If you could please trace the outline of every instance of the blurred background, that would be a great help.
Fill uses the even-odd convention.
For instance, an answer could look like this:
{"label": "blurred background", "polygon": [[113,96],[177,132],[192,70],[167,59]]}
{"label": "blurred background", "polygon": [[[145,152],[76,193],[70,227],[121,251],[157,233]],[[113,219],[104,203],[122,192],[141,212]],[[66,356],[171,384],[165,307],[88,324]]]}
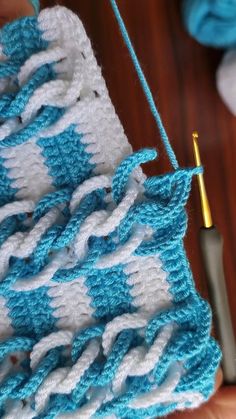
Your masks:
{"label": "blurred background", "polygon": [[[224,238],[224,263],[231,311],[236,333],[236,195],[235,191],[236,179],[236,119],[227,109],[216,92],[215,73],[222,56],[222,51],[201,46],[188,35],[183,26],[181,15],[181,2],[177,0],[117,0],[118,5],[155,98],[169,136],[181,166],[186,167],[193,166],[192,131],[197,130],[199,134],[199,144],[205,172],[205,179],[214,221]],[[158,161],[145,167],[146,173],[153,175],[170,170],[155,124],[151,115],[126,48],[123,43],[108,0],[66,0],[58,2],[45,0],[43,6],[51,6],[56,3],[63,4],[77,13],[83,22],[91,41],[109,89],[112,100],[130,141],[135,150],[144,146],[157,147],[160,154]],[[194,179],[192,191],[188,207],[189,225],[186,241],[186,248],[198,289],[203,296],[207,297],[206,279],[199,244],[199,230],[202,225],[200,203],[196,179]]]}

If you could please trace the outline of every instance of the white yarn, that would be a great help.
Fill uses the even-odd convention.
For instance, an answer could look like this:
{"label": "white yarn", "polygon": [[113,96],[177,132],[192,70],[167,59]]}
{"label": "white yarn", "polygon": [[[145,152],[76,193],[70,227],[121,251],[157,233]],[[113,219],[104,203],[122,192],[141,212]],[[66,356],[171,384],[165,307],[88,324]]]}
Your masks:
{"label": "white yarn", "polygon": [[25,237],[23,241],[17,250],[15,251],[14,256],[15,256],[19,258],[25,258],[29,256],[33,251],[44,234],[54,223],[57,219],[60,213],[58,209],[56,208],[52,208],[47,214],[42,217],[29,233]]}
{"label": "white yarn", "polygon": [[[69,394],[75,387],[85,372],[96,358],[99,353],[99,345],[96,340],[92,340],[82,354],[76,363],[70,368],[60,368],[52,372],[46,379],[40,387],[35,395],[36,411],[39,412],[44,408],[51,394],[56,393]],[[73,337],[73,333],[67,332],[57,332],[52,334],[46,338],[42,339],[41,342],[34,347],[33,364],[38,363],[41,357],[43,357],[45,352],[55,347],[62,345],[67,345],[71,343]],[[84,406],[84,413],[91,411],[95,408],[100,405],[104,397],[101,398],[99,394],[99,399]],[[40,355],[38,356],[37,352],[39,349]]]}
{"label": "white yarn", "polygon": [[67,251],[63,249],[62,251],[58,252],[51,262],[38,274],[30,278],[22,279],[22,278],[15,283],[13,287],[16,291],[31,291],[38,288],[46,285],[50,285],[50,282],[54,275],[57,271],[59,269],[63,266],[65,265],[67,259],[66,255]]}
{"label": "white yarn", "polygon": [[19,214],[30,213],[34,210],[35,204],[32,200],[25,200],[23,201],[17,201],[7,204],[6,204],[0,208],[0,222],[1,222],[6,218],[10,217],[10,216]]}
{"label": "white yarn", "polygon": [[[43,383],[35,395],[36,411],[41,412],[47,403],[51,394],[56,393],[69,394],[79,382],[85,371],[97,357],[99,353],[99,343],[93,339],[78,360],[72,368],[60,368],[52,372]],[[145,353],[145,349],[141,347],[132,349],[124,358],[113,382],[113,389],[114,393],[121,391],[124,383],[128,375],[131,376],[143,375],[152,371],[170,338],[174,328],[174,325],[167,325],[159,334],[149,351]],[[40,361],[50,349],[63,345],[70,345],[73,338],[73,333],[66,331],[60,331],[51,334],[34,346],[31,356],[31,365],[34,369]],[[172,390],[176,385],[176,370],[161,387],[157,390],[150,393],[148,405],[156,403],[156,399],[162,401],[167,399]],[[90,418],[89,414],[94,414],[103,402],[105,395],[99,391],[95,399],[92,398],[82,409],[80,409],[71,416],[65,415],[65,417],[75,417],[76,413],[82,417]],[[136,315],[127,315],[125,324],[127,328],[137,327],[137,324],[144,328],[145,322]],[[137,408],[147,402],[141,397],[134,401],[132,407]],[[117,321],[112,323],[116,328],[118,334],[121,328]],[[107,329],[103,336],[107,333]],[[179,374],[178,376],[177,384],[179,379]],[[136,326],[133,325],[136,321]],[[83,414],[88,416],[81,416]]]}
{"label": "white yarn", "polygon": [[80,72],[81,68],[81,63],[82,57],[75,59],[73,67],[75,72],[71,81],[63,80],[56,80],[50,81],[44,84],[38,88],[29,100],[27,105],[22,115],[23,121],[29,121],[37,112],[41,107],[46,106],[65,107],[69,107],[76,103],[79,93],[83,86],[83,79]]}
{"label": "white yarn", "polygon": [[12,362],[11,364],[10,360],[8,356],[1,364],[0,367],[0,383],[2,383],[9,373],[11,371],[12,367]]}
{"label": "white yarn", "polygon": [[[42,130],[39,134],[39,138],[48,138],[56,136],[63,132],[70,126],[78,123],[77,119],[79,119],[77,115],[81,113],[81,109],[84,105],[81,104],[81,102],[78,102],[68,108],[58,121],[57,121],[52,125],[47,128]],[[80,134],[82,130],[81,124],[80,126],[81,129]]]}
{"label": "white yarn", "polygon": [[121,364],[120,365],[113,382],[113,390],[116,394],[121,392],[123,388],[125,382],[128,376],[140,376],[145,375],[151,372],[157,363],[172,335],[174,329],[174,325],[169,324],[163,328],[158,335],[153,344],[148,350],[141,346],[130,350],[125,356]]}
{"label": "white yarn", "polygon": [[[109,97],[105,83],[103,79],[92,50],[90,41],[87,36],[81,22],[78,17],[64,7],[56,7],[42,11],[39,16],[39,27],[43,33],[43,38],[48,41],[52,42],[56,46],[60,45],[65,50],[67,55],[66,59],[55,67],[61,83],[57,89],[53,90],[47,85],[46,100],[53,100],[59,94],[64,95],[72,89],[72,93],[76,92],[77,96],[80,96],[80,101],[71,107],[61,119],[58,123],[60,127],[58,133],[70,126],[72,122],[77,124],[77,130],[85,136],[89,135],[86,151],[92,153],[91,163],[96,161],[99,165],[97,169],[104,173],[115,167],[124,155],[128,154],[131,149],[119,120]],[[45,99],[45,94],[40,88],[35,91],[34,95],[38,102],[38,107]],[[51,136],[57,124],[55,126],[46,130],[42,134],[44,137]],[[71,92],[66,96],[67,104],[71,105],[75,97],[71,100]],[[75,61],[74,56],[78,57],[77,66],[76,68],[71,64]],[[40,57],[39,67],[43,63]],[[48,63],[50,54],[47,55],[47,61]],[[37,106],[32,110],[36,112]],[[36,69],[36,57],[34,67]],[[29,110],[33,105],[29,104]],[[26,107],[25,113],[29,112]],[[53,53],[53,46],[51,53]]]}
{"label": "white yarn", "polygon": [[66,331],[62,331],[54,332],[47,336],[43,338],[35,345],[34,346],[32,351],[30,355],[31,362],[30,363],[32,369],[35,369],[36,367],[49,350],[58,347],[58,346],[69,345],[71,344],[73,337],[73,336],[72,332],[68,331],[64,330]]}
{"label": "white yarn", "polygon": [[171,402],[176,403],[178,404],[177,408],[178,410],[182,410],[186,409],[186,407],[191,405],[192,410],[193,409],[199,407],[204,401],[204,397],[201,393],[197,392],[196,392],[186,391],[188,392],[173,393],[171,397]]}
{"label": "white yarn", "polygon": [[94,235],[98,237],[106,236],[113,232],[120,224],[125,217],[128,213],[129,210],[134,203],[139,193],[138,187],[135,185],[130,186],[125,196],[122,200],[109,216],[106,221],[106,222],[101,225],[98,224],[95,229]]}
{"label": "white yarn", "polygon": [[[145,257],[145,264],[143,263],[144,259],[144,257],[132,257],[127,265],[125,266],[124,271],[129,277],[133,274],[137,275],[138,274],[144,270],[149,269],[155,268],[161,271],[162,263],[157,257],[153,256],[148,256],[150,257]],[[135,281],[134,283],[131,284],[135,284]]]}
{"label": "white yarn", "polygon": [[121,263],[125,263],[128,259],[139,246],[142,242],[145,237],[148,230],[146,227],[137,227],[131,238],[122,246],[119,246],[116,251],[113,252],[100,258],[96,265],[97,268],[102,269],[111,267],[117,265]]}
{"label": "white yarn", "polygon": [[[62,307],[58,307],[54,312],[54,316],[57,318],[58,316],[59,318],[64,317],[68,317],[71,313],[71,308],[70,308],[66,306],[60,306]],[[83,299],[80,304],[77,307],[77,312],[75,316],[76,317],[85,315],[86,317],[87,313],[87,301],[83,301]],[[72,308],[73,307],[75,303],[71,303]],[[54,305],[52,301],[51,307],[52,306]],[[72,317],[73,319],[73,315],[72,313]]]}
{"label": "white yarn", "polygon": [[[138,195],[138,190],[137,186],[131,186],[127,193],[121,202],[112,212],[103,210],[93,212],[82,225],[74,243],[74,252],[79,259],[82,259],[85,255],[87,248],[87,243],[90,236],[101,237],[107,236],[114,231],[125,217]],[[110,187],[111,178],[104,176],[93,177],[89,182],[84,182],[73,197],[72,208],[74,208],[78,198],[78,202],[87,194],[98,188],[106,187]],[[102,258],[97,265],[97,267],[103,266],[104,267],[110,263],[107,256],[102,262]],[[114,253],[109,256],[109,258],[113,261],[113,265],[117,264]],[[120,251],[116,253],[117,261],[119,256],[121,262],[123,257]],[[122,251],[125,255],[125,258],[128,254],[128,250],[123,246]],[[132,251],[131,244],[129,244],[130,253]]]}
{"label": "white yarn", "polygon": [[90,366],[94,361],[98,355],[100,351],[99,343],[95,340],[92,340],[82,354],[76,363],[72,367],[70,371],[66,377],[56,388],[56,393],[66,394],[70,394],[71,392],[76,386],[85,372]]}
{"label": "white yarn", "polygon": [[50,396],[55,390],[58,384],[64,379],[65,379],[68,374],[70,369],[69,367],[64,367],[66,368],[59,368],[55,370],[46,378],[41,386],[40,386],[35,395],[35,409],[37,413],[40,413],[46,405],[50,397]]}
{"label": "white yarn", "polygon": [[134,368],[135,364],[141,362],[142,360],[145,356],[145,349],[143,346],[139,346],[129,351],[125,356],[117,371],[117,372],[112,384],[112,388],[115,395],[119,395],[121,392],[125,391],[125,382],[128,376],[131,369]]}
{"label": "white yarn", "polygon": [[[169,305],[166,300],[167,300],[166,295],[167,295],[166,290],[166,289],[161,290],[158,286],[158,293],[159,294],[155,294],[155,290],[153,290],[153,292],[151,296],[149,296],[149,312],[153,312],[157,311],[153,308],[158,305],[159,309],[162,308],[164,309],[166,305],[167,306],[169,307]],[[145,291],[145,287],[141,286],[142,290],[139,289],[138,291],[141,295],[135,295],[135,305],[146,309],[148,305],[147,295]],[[131,295],[134,296],[134,293],[135,294],[133,290],[131,290]],[[149,283],[150,288],[152,287],[152,283]],[[154,283],[155,277],[152,278],[152,279]],[[158,303],[157,300],[157,296],[158,295]],[[157,277],[156,280],[158,281]],[[148,271],[147,274],[148,276]]]}
{"label": "white yarn", "polygon": [[130,287],[130,293],[133,298],[132,304],[142,312],[150,313],[150,316],[164,309],[170,308],[172,299],[171,293],[169,291],[170,285],[168,281],[168,273],[162,269],[162,263],[158,256],[132,256],[129,260],[124,269],[124,271],[128,277],[127,282]]}
{"label": "white yarn", "polygon": [[12,401],[11,404],[10,408],[6,409],[9,411],[3,416],[3,419],[19,419],[17,418],[24,419],[33,419],[35,416],[35,411],[31,408],[30,404],[24,405],[22,401]]}
{"label": "white yarn", "polygon": [[13,331],[13,329],[11,325],[11,319],[8,314],[9,314],[9,308],[7,307],[7,303],[6,299],[2,296],[0,296],[0,339],[3,340],[7,339],[8,337],[12,335]]}
{"label": "white yarn", "polygon": [[40,410],[47,399],[51,396],[49,395],[54,393],[61,394],[70,394],[71,392],[76,386],[85,372],[95,360],[99,353],[99,344],[96,340],[92,340],[82,354],[76,363],[72,367],[67,369],[63,368],[58,369],[52,372],[43,383],[40,387],[34,399],[37,400],[37,405]]}
{"label": "white yarn", "polygon": [[23,241],[25,234],[20,232],[18,232],[13,235],[7,238],[7,240],[1,245],[0,250],[0,281],[2,281],[9,267],[9,261],[10,257],[14,254],[16,250]]}
{"label": "white yarn", "polygon": [[[11,134],[17,130],[20,124],[17,118],[10,118],[0,126],[0,141],[1,141]],[[4,157],[4,149],[2,149],[0,153],[1,156]]]}
{"label": "white yarn", "polygon": [[[49,49],[35,54],[28,59],[21,69],[18,78],[21,85],[25,83],[34,72],[43,65],[63,60],[55,65],[58,78],[39,87],[34,93],[21,116],[25,123],[45,104],[69,107],[64,116],[46,132],[41,133],[44,137],[51,134],[60,133],[73,123],[77,123],[77,128],[83,131],[84,137],[92,136],[87,144],[87,152],[92,153],[95,160],[103,165],[119,153],[123,156],[130,147],[124,134],[123,129],[116,115],[99,68],[96,62],[89,40],[79,19],[67,9],[58,7],[41,12],[39,19],[39,26],[42,31],[44,39],[52,41]],[[32,280],[22,281],[14,286],[19,290],[27,290],[34,289],[45,284],[56,271],[57,265],[55,261]],[[16,165],[15,155],[13,159],[9,153],[6,162],[6,166],[12,163],[10,175],[15,181],[14,186],[20,189],[19,193],[22,197],[22,190],[29,190],[28,178],[25,174],[25,165]],[[44,216],[14,253],[16,257],[27,257],[42,235],[40,231],[40,223],[44,224]],[[125,200],[127,201],[127,205],[131,205],[135,197],[131,198],[132,192],[130,191],[124,201],[111,217],[106,226],[99,226],[101,235],[115,227],[121,220],[123,205],[123,217],[125,214]],[[134,237],[127,245],[127,249],[121,249],[110,257],[116,257],[117,262],[127,257],[128,253],[138,241]],[[2,135],[3,139],[11,130],[21,128],[16,119],[6,126]],[[37,190],[38,175],[31,174],[31,190]],[[78,254],[84,254],[82,248],[86,246],[86,236],[82,247],[82,241],[78,238]],[[109,156],[106,155],[107,149],[102,141],[107,138],[109,145]],[[46,218],[50,218],[50,214],[46,214],[45,218],[44,233],[47,228]],[[49,181],[45,178],[45,187],[50,188]],[[30,159],[24,159],[34,166],[35,162]],[[114,154],[111,146],[113,142],[116,149]],[[8,215],[10,214],[10,209],[6,208]],[[105,259],[100,263],[105,266]],[[80,102],[76,103],[79,94]],[[107,267],[111,262],[107,259]],[[120,218],[116,217],[120,214]]]}
{"label": "white yarn", "polygon": [[[108,235],[116,229],[125,217],[139,195],[139,186],[133,179],[129,184],[129,188],[125,196],[119,204],[112,210],[104,210],[93,212],[84,222],[75,238],[74,242],[71,246],[72,254],[72,258],[75,264],[78,259],[83,259],[87,251],[87,244],[88,240],[91,235],[101,237]],[[19,238],[22,242],[14,243],[14,256],[23,258],[30,255],[42,236],[46,231],[56,220],[59,214],[59,210],[55,208],[45,214],[28,234]],[[145,237],[151,231],[149,228],[140,226],[136,228],[132,236],[124,245],[120,246],[113,252],[107,255],[101,257],[96,266],[100,269],[108,268],[127,261],[142,242]],[[24,279],[22,278],[15,283],[14,289],[18,291],[29,291],[45,285],[50,285],[50,282],[54,275],[60,267],[66,268],[69,257],[66,251],[60,251],[53,259],[41,272],[31,278]],[[100,175],[102,176],[96,176],[83,183],[73,194],[71,207],[72,211],[87,194],[99,188],[107,188],[111,186],[112,176]],[[8,251],[8,259],[6,259],[4,267],[6,271],[9,258],[13,253]]]}
{"label": "white yarn", "polygon": [[[133,298],[133,305],[140,308],[145,311],[152,313],[154,313],[170,306],[171,302],[171,296],[169,292],[170,287],[167,278],[167,274],[161,267],[161,263],[158,257],[138,257],[135,262],[128,263],[125,268],[125,272],[130,271],[129,277],[127,282],[131,287],[130,293]],[[134,266],[130,269],[129,267],[130,263]],[[136,262],[136,269],[134,268]],[[133,272],[130,272],[132,268]]]}
{"label": "white yarn", "polygon": [[59,416],[59,419],[79,419],[77,418],[86,419],[91,419],[98,409],[99,409],[103,402],[106,396],[106,389],[103,389],[96,393],[94,392],[95,393],[93,397],[91,397],[90,401],[74,412],[73,413],[63,414]]}
{"label": "white yarn", "polygon": [[53,314],[56,319],[57,317],[57,327],[64,330],[79,331],[83,328],[93,324],[94,320],[93,315],[94,310],[91,298],[89,295],[88,289],[86,285],[86,277],[81,277],[71,282],[60,283],[58,282],[51,282],[51,287],[48,292],[48,294],[51,298],[51,306],[54,310]]}
{"label": "white yarn", "polygon": [[149,318],[147,313],[141,312],[139,313],[126,313],[116,317],[112,320],[106,325],[105,330],[102,337],[102,341],[103,351],[106,357],[111,350],[116,337],[122,330],[143,328],[147,325]]}
{"label": "white yarn", "polygon": [[[105,165],[115,157],[113,168],[120,159],[118,155],[122,157],[130,151],[130,147],[124,134],[123,129],[116,115],[99,68],[96,62],[89,40],[79,19],[65,8],[57,7],[52,10],[43,11],[39,17],[39,26],[43,33],[43,38],[52,42],[48,50],[35,54],[29,58],[21,69],[18,78],[21,84],[25,83],[34,72],[43,65],[52,62],[57,72],[57,80],[46,83],[35,91],[21,116],[23,120],[27,121],[45,104],[64,106],[69,107],[61,119],[51,127],[41,133],[44,137],[58,134],[73,123],[77,124],[77,129],[84,134],[83,139],[87,145],[86,151],[93,155],[91,162],[95,161],[99,164]],[[136,198],[138,191],[130,189],[122,202],[113,212],[105,224],[105,215],[101,221],[103,214],[99,215],[100,221],[97,226],[97,235],[105,235],[114,230],[119,224]],[[15,285],[16,290],[31,290],[48,283],[59,267],[59,261],[54,260],[41,273],[30,279],[18,281]],[[112,258],[116,264],[126,260],[132,252],[140,243],[145,233],[136,231],[134,235],[126,245],[100,261],[100,267],[112,266]],[[38,224],[25,239],[20,248],[15,251],[16,257],[27,257],[33,249],[42,235],[38,230],[43,220],[42,218]],[[28,181],[24,175],[25,167],[21,166],[15,167],[15,159],[11,169],[11,176],[15,180],[15,186],[20,187],[19,195],[23,189],[29,191]],[[87,231],[87,236],[78,235],[74,247],[75,255],[81,257],[85,255],[86,246],[89,235]],[[38,175],[31,176],[31,190],[37,190]],[[45,177],[45,186],[49,189],[49,183]],[[60,307],[56,312],[59,317],[62,311]],[[79,94],[81,102],[75,103]],[[5,164],[10,164],[9,154]],[[79,196],[74,195],[73,199],[77,200]],[[44,233],[47,228],[45,219]],[[107,179],[108,188],[111,185]],[[94,227],[96,230],[96,224],[94,220]],[[72,199],[72,209],[74,204]],[[49,217],[48,213],[45,218]],[[105,154],[109,151],[109,155]],[[82,227],[86,230],[86,226]]]}
{"label": "white yarn", "polygon": [[71,201],[70,204],[70,209],[71,213],[74,213],[76,208],[80,203],[82,199],[90,193],[97,190],[98,189],[107,188],[111,187],[112,180],[112,176],[108,175],[101,175],[99,176],[95,176],[90,178],[86,180],[80,185],[76,188],[72,195]]}
{"label": "white yarn", "polygon": [[221,62],[217,70],[216,76],[216,80],[218,91],[222,99],[230,111],[236,116],[236,75],[235,77],[236,71],[236,50],[230,50],[225,53]]}
{"label": "white yarn", "polygon": [[4,160],[4,167],[8,169],[8,176],[12,181],[11,183],[12,187],[17,189],[16,196],[19,199],[27,199],[29,196],[36,202],[45,194],[53,190],[52,179],[48,173],[48,169],[45,163],[45,159],[42,154],[42,150],[39,145],[37,145],[35,137],[24,143],[14,147],[7,148],[0,153]]}
{"label": "white yarn", "polygon": [[76,257],[80,260],[84,258],[85,258],[88,248],[87,249],[87,244],[89,237],[93,235],[95,236],[94,231],[97,225],[106,221],[107,217],[107,211],[103,210],[99,211],[96,211],[91,214],[82,225],[80,229],[78,234],[76,236],[73,247],[74,253]]}
{"label": "white yarn", "polygon": [[[12,255],[19,258],[26,258],[32,253],[42,236],[47,230],[56,220],[59,213],[58,209],[54,208],[45,215],[40,220],[28,234],[18,232],[11,236],[4,242],[0,248],[0,279],[2,279],[9,266],[9,260]],[[34,277],[34,281],[29,279],[16,282],[14,288],[18,290],[31,290],[43,285],[49,281],[57,270],[65,261],[65,256],[64,258],[65,251],[59,253],[49,265],[39,274]],[[2,207],[0,210],[0,215],[2,209],[2,217],[3,219],[11,215],[26,212],[30,212],[34,209],[35,205],[32,201],[16,201]]]}
{"label": "white yarn", "polygon": [[66,51],[60,46],[54,45],[56,46],[50,47],[45,51],[41,51],[37,53],[30,56],[23,66],[22,66],[18,75],[19,86],[20,85],[21,86],[27,82],[32,75],[36,70],[44,65],[59,61],[65,58],[66,56]]}
{"label": "white yarn", "polygon": [[167,377],[163,384],[156,389],[138,396],[130,403],[129,407],[136,409],[146,408],[159,403],[168,403],[172,401],[172,393],[178,384],[180,380],[182,373],[182,367],[176,363],[171,366]]}

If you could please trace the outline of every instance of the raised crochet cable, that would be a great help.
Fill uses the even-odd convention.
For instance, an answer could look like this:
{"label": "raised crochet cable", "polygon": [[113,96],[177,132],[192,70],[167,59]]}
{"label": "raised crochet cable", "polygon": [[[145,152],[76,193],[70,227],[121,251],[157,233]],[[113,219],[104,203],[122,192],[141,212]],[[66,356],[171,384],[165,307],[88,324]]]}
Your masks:
{"label": "raised crochet cable", "polygon": [[162,140],[166,151],[170,161],[174,169],[178,169],[179,165],[176,156],[172,147],[169,140],[160,115],[158,111],[151,91],[148,83],[144,74],[133,46],[124,22],[121,16],[119,9],[117,5],[116,0],[110,0],[111,5],[120,29],[122,36],[127,47],[132,60],[142,88],[149,105],[150,109],[158,127],[160,134]]}

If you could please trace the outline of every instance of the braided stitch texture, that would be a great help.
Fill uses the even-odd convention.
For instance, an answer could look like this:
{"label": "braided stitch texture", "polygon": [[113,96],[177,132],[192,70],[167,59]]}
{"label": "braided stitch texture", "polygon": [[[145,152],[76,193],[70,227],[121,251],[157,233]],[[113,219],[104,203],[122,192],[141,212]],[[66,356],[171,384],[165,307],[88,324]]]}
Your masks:
{"label": "braided stitch texture", "polygon": [[3,122],[0,128],[0,172],[1,176],[0,241],[0,416],[6,418],[83,418],[100,417],[139,418],[161,417],[174,410],[197,406],[212,395],[215,374],[220,360],[220,349],[210,336],[211,316],[208,305],[196,292],[183,245],[187,222],[184,208],[189,195],[192,176],[200,169],[179,169],[172,173],[146,179],[139,166],[156,158],[156,150],[144,149],[133,154],[108,95],[107,89],[81,22],[73,13],[61,6],[41,11],[38,17],[23,18],[5,26],[0,35],[4,60],[0,62],[0,116]]}

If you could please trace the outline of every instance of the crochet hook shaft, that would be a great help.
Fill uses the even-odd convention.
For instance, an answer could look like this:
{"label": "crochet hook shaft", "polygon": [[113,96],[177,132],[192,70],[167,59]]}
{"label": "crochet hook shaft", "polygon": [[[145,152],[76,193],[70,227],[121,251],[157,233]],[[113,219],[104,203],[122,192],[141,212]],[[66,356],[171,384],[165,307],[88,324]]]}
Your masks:
{"label": "crochet hook shaft", "polygon": [[[223,242],[222,237],[213,223],[210,207],[205,186],[203,174],[198,174],[198,182],[201,202],[203,221],[203,226],[200,231],[200,240],[207,277],[208,283],[210,302],[212,306],[215,326],[217,335],[222,351],[223,356],[222,361],[222,366],[225,384],[231,384],[236,383],[236,346],[235,339],[229,305],[223,266]],[[201,161],[198,143],[198,132],[193,132],[193,143],[195,162],[197,166],[201,166]]]}

